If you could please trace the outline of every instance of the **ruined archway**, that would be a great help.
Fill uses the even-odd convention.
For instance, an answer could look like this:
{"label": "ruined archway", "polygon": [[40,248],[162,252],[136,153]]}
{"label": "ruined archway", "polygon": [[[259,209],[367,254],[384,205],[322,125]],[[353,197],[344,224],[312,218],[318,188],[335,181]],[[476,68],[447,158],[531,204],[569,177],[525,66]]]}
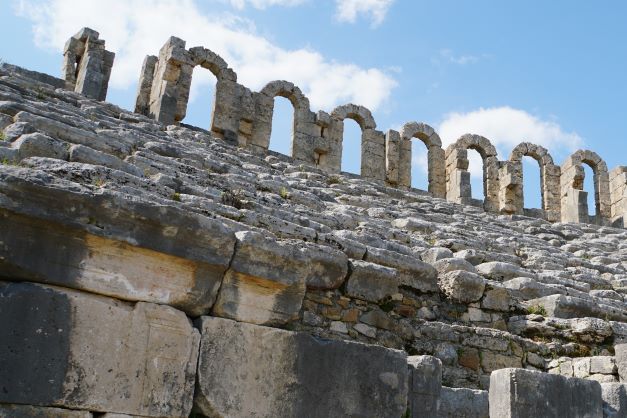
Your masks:
{"label": "ruined archway", "polygon": [[401,130],[400,135],[399,160],[398,167],[399,185],[409,187],[411,186],[412,143],[413,138],[419,139],[427,147],[428,169],[428,190],[434,197],[444,198],[446,194],[446,188],[445,184],[446,178],[444,153],[441,140],[439,136],[432,127],[424,123],[410,122],[405,124]]}
{"label": "ruined archway", "polygon": [[[608,222],[611,216],[609,184],[609,176],[606,163],[594,152],[587,150],[578,150],[567,159],[561,167],[560,186],[561,210],[561,222],[578,222],[582,223],[593,222],[599,224],[604,224]],[[582,164],[587,164],[593,171],[595,214],[594,220],[588,216],[587,193],[583,188],[585,173]]]}
{"label": "ruined archway", "polygon": [[309,138],[314,134],[315,114],[310,111],[310,102],[298,87],[287,81],[278,80],[270,82],[258,93],[254,93],[255,111],[251,141],[254,146],[265,150],[269,148],[272,131],[272,123],[276,97],[283,97],[289,100],[293,108],[293,117],[290,153],[294,157],[303,160],[304,146],[310,142]]}
{"label": "ruined archway", "polygon": [[348,104],[336,107],[331,114],[331,122],[329,128],[329,139],[332,144],[337,144],[340,151],[339,156],[341,162],[341,145],[343,140],[344,126],[343,121],[348,118],[353,120],[358,124],[362,131],[361,138],[361,176],[366,178],[380,180],[385,180],[386,165],[385,164],[385,137],[383,133],[376,130],[376,124],[370,111],[365,107],[352,104]]}
{"label": "ruined archway", "polygon": [[499,163],[498,163],[496,150],[489,140],[482,136],[471,134],[465,134],[447,148],[445,153],[446,157],[446,175],[447,179],[446,188],[446,192],[447,200],[458,203],[467,204],[472,204],[472,198],[470,180],[470,174],[468,170],[469,163],[467,153],[467,149],[474,149],[480,154],[483,164],[484,201],[483,206],[486,211],[498,211],[498,195],[499,191],[498,176]]}
{"label": "ruined archway", "polygon": [[523,175],[522,160],[525,155],[532,158],[538,163],[540,171],[541,195],[541,205],[545,218],[552,221],[558,220],[560,215],[559,184],[560,168],[554,164],[553,159],[549,153],[544,147],[527,142],[523,142],[514,148],[510,154],[509,160],[503,164],[500,170],[500,212],[510,214],[524,214]]}

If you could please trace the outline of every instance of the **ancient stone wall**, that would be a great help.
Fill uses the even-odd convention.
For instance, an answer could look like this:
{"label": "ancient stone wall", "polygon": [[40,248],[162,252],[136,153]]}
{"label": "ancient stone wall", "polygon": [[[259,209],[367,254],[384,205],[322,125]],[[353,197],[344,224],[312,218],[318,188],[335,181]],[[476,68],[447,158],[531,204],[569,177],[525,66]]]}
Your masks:
{"label": "ancient stone wall", "polygon": [[[541,163],[545,211],[563,215],[562,197],[580,193],[581,163],[594,166],[603,216],[620,219],[625,200],[625,169],[614,169],[609,177],[602,161],[590,151],[574,153],[561,175],[544,149],[525,143],[516,148],[508,162],[500,162],[488,139],[468,134],[444,151],[433,128],[411,121],[400,132],[381,133],[365,107],[342,105],[330,113],[310,113],[305,95],[289,82],[272,82],[257,94],[236,86],[229,107],[216,110],[212,132],[154,120],[157,115],[183,119],[192,66],[203,65],[237,85],[226,64],[204,48],[185,49],[184,43],[172,37],[161,52],[168,59],[146,58],[137,114],[64,88],[64,81],[6,64],[0,67],[0,328],[0,416],[17,417],[346,417],[618,417],[627,415],[627,230],[585,223],[556,223],[523,215],[520,197],[520,159],[527,154]],[[266,152],[274,96],[285,96],[295,105],[295,144],[317,157],[316,163]],[[347,176],[339,172],[343,122],[348,117],[361,124],[369,176]],[[415,138],[427,146],[431,164],[429,194],[409,188],[411,145]],[[468,148],[479,150],[485,162],[486,212],[470,200],[466,153]]]}

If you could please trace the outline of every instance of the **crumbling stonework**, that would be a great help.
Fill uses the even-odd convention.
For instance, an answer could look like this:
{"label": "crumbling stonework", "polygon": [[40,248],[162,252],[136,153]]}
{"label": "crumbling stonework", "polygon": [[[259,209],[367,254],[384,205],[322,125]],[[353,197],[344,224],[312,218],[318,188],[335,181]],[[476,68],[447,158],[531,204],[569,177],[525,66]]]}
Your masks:
{"label": "crumbling stonework", "polygon": [[[203,48],[188,49],[174,37],[164,50],[174,60],[146,59],[137,114],[63,89],[63,80],[7,65],[0,68],[0,341],[0,415],[96,418],[220,416],[506,417],[523,416],[615,417],[627,414],[625,380],[627,373],[627,230],[604,225],[552,222],[527,215],[519,198],[519,164],[523,154],[538,159],[543,174],[544,218],[564,210],[554,191],[559,172],[543,149],[526,143],[516,148],[508,162],[500,162],[486,138],[468,135],[449,148],[444,159],[437,134],[425,124],[409,122],[401,131],[379,132],[369,111],[356,105],[341,106],[332,113],[310,113],[308,101],[295,85],[273,81],[260,93],[247,92],[213,116],[219,132],[162,123],[144,114],[152,106],[184,115],[186,75],[179,74],[164,84],[157,72],[204,64],[211,69],[220,60]],[[266,152],[274,96],[287,96],[299,116],[292,158]],[[443,189],[467,200],[467,148],[483,150],[489,211],[435,197]],[[369,165],[361,177],[340,173],[343,119],[354,118],[362,127]],[[430,155],[430,193],[409,188],[407,157],[414,137],[428,144]],[[610,213],[596,223],[620,219],[625,170],[612,171]],[[604,163],[578,152],[582,163],[593,161],[601,174]],[[157,84],[171,95],[151,96]],[[456,182],[444,184],[442,171]]]}
{"label": "crumbling stonework", "polygon": [[65,46],[62,73],[65,80],[65,88],[69,89],[93,99],[100,100],[105,100],[110,76],[115,54],[105,49],[105,41],[98,38],[100,33],[88,28],[84,28],[68,40]]}

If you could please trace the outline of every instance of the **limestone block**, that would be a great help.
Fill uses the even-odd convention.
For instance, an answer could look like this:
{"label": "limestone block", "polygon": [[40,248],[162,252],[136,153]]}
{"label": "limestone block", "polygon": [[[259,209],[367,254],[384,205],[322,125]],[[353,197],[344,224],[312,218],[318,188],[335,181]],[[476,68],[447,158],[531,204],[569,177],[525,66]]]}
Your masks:
{"label": "limestone block", "polygon": [[66,144],[61,141],[40,133],[25,134],[11,144],[12,147],[18,150],[19,159],[24,159],[30,157],[43,157],[60,159],[64,160],[68,158],[67,144]]}
{"label": "limestone block", "polygon": [[119,158],[109,154],[98,151],[83,145],[72,145],[69,150],[69,161],[103,166],[109,168],[126,172],[137,177],[144,177],[143,172],[137,167],[124,161]]}
{"label": "limestone block", "polygon": [[489,402],[490,417],[497,418],[505,417],[518,418],[559,418],[563,417],[602,418],[603,414],[601,385],[595,381],[567,377],[522,369],[502,369],[492,372],[490,379]]}
{"label": "limestone block", "polygon": [[489,414],[488,391],[462,388],[454,388],[442,387],[440,397],[440,404],[437,417],[440,418],[489,418]]}
{"label": "limestone block", "polygon": [[438,410],[440,399],[440,393],[442,385],[442,364],[439,358],[431,356],[411,356],[407,358],[409,370],[408,407],[412,418],[427,418],[436,416]]}
{"label": "limestone block", "polygon": [[[20,215],[0,209],[0,228],[2,235],[0,246],[0,274],[15,280],[25,280],[58,285],[128,300],[168,304],[179,308],[193,315],[207,313],[215,301],[229,259],[227,253],[221,262],[213,263],[194,260],[132,245],[124,241],[111,239],[92,234],[80,229],[67,227],[62,224]],[[106,220],[92,214],[93,223],[106,226]],[[143,232],[141,224],[136,224],[134,233],[139,235]],[[228,245],[229,239],[225,237],[223,243]],[[185,244],[190,245],[194,241],[189,241]]]}
{"label": "limestone block", "polygon": [[442,275],[454,271],[465,271],[473,273],[477,273],[475,267],[469,262],[461,258],[453,257],[438,260],[432,264],[437,271],[439,275]]}
{"label": "limestone block", "polygon": [[508,280],[517,277],[525,277],[536,278],[535,274],[519,266],[509,263],[496,261],[492,261],[477,265],[476,268],[479,274],[489,279],[501,281]]}
{"label": "limestone block", "polygon": [[182,417],[188,415],[191,409],[196,364],[200,337],[184,314],[170,307],[140,302],[134,305],[103,297],[59,288],[29,283],[2,283],[0,290],[0,334],[4,337],[0,348],[0,388],[0,403],[17,403],[56,406],[68,408],[154,417],[173,416]]}
{"label": "limestone block", "polygon": [[26,405],[8,404],[0,404],[0,417],[5,418],[92,418],[92,414],[88,411],[81,411],[57,408]]}
{"label": "limestone block", "polygon": [[619,376],[621,382],[627,382],[627,344],[618,344],[614,346],[615,350],[615,361],[617,368]]}
{"label": "limestone block", "polygon": [[395,269],[364,261],[358,260],[350,260],[350,273],[347,282],[345,292],[347,296],[353,297],[376,303],[387,297],[397,293],[399,284],[398,273]]}
{"label": "limestone block", "polygon": [[358,416],[399,418],[405,411],[407,403],[407,360],[404,352],[354,342],[322,340],[305,333],[298,333],[211,317],[203,317],[198,321],[202,336],[198,370],[199,374],[195,398],[195,409],[206,416],[239,418],[326,417]]}
{"label": "limestone block", "polygon": [[598,373],[603,374],[613,374],[617,371],[615,360],[613,356],[595,356],[590,358],[590,374],[596,374]]}
{"label": "limestone block", "polygon": [[498,287],[485,292],[485,296],[481,303],[482,308],[492,310],[505,312],[509,311],[510,307],[512,303],[510,295],[507,289]]}
{"label": "limestone block", "polygon": [[538,305],[543,306],[549,316],[560,318],[577,318],[590,317],[623,321],[627,321],[627,311],[616,308],[607,306],[601,307],[591,300],[572,296],[560,295],[552,295],[528,301],[529,306]]}
{"label": "limestone block", "polygon": [[400,284],[422,292],[432,292],[438,290],[437,279],[437,272],[434,267],[422,261],[417,258],[378,248],[369,247],[366,256],[366,261],[372,262],[397,269]]}
{"label": "limestone block", "polygon": [[440,277],[439,282],[439,286],[441,291],[450,298],[456,301],[465,303],[475,302],[482,298],[485,287],[485,279],[477,274],[467,271],[459,270],[455,271],[449,272]]}
{"label": "limestone block", "polygon": [[619,418],[627,416],[627,385],[619,383],[601,383],[603,406],[603,418]]}
{"label": "limestone block", "polygon": [[348,265],[346,256],[337,250],[326,247],[309,245],[300,241],[278,241],[255,232],[243,231],[236,233],[237,241],[235,253],[221,286],[213,312],[217,316],[258,324],[283,324],[297,317],[308,282],[314,288],[334,288],[341,285],[347,274]]}
{"label": "limestone block", "polygon": [[438,260],[453,257],[454,253],[450,249],[442,247],[435,247],[427,250],[422,253],[421,256],[422,261],[426,262],[430,264],[434,264]]}

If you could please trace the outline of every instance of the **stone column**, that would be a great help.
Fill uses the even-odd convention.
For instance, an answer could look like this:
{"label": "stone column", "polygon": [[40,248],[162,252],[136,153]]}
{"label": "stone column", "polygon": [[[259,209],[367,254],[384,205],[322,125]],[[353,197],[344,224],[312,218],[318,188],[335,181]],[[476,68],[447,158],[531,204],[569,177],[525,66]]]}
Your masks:
{"label": "stone column", "polygon": [[361,152],[361,176],[367,179],[374,180],[385,181],[386,172],[385,137],[384,133],[373,129],[365,129],[362,131]]}
{"label": "stone column", "polygon": [[399,171],[401,139],[400,133],[394,130],[388,130],[385,136],[386,166],[386,182],[391,185],[399,185]]}
{"label": "stone column", "polygon": [[445,157],[445,151],[438,145],[430,145],[428,148],[428,169],[429,191],[435,198],[446,198],[446,180]]}
{"label": "stone column", "polygon": [[610,186],[611,208],[611,219],[612,225],[623,227],[627,226],[627,166],[618,166],[610,172]]}
{"label": "stone column", "polygon": [[447,149],[446,164],[446,173],[447,177],[446,190],[446,199],[452,202],[463,204],[469,203],[471,199],[470,178],[470,174],[468,171],[469,162],[467,156],[467,150],[452,147]]}
{"label": "stone column", "polygon": [[523,214],[523,189],[522,166],[522,162],[518,161],[506,161],[501,165],[499,172],[499,182],[500,186],[499,195],[499,212],[506,214]]}
{"label": "stone column", "polygon": [[89,28],[83,28],[65,43],[62,73],[66,83],[66,88],[94,99],[102,101],[106,99],[107,89],[115,54],[105,49],[105,41],[99,39],[99,33]]}

